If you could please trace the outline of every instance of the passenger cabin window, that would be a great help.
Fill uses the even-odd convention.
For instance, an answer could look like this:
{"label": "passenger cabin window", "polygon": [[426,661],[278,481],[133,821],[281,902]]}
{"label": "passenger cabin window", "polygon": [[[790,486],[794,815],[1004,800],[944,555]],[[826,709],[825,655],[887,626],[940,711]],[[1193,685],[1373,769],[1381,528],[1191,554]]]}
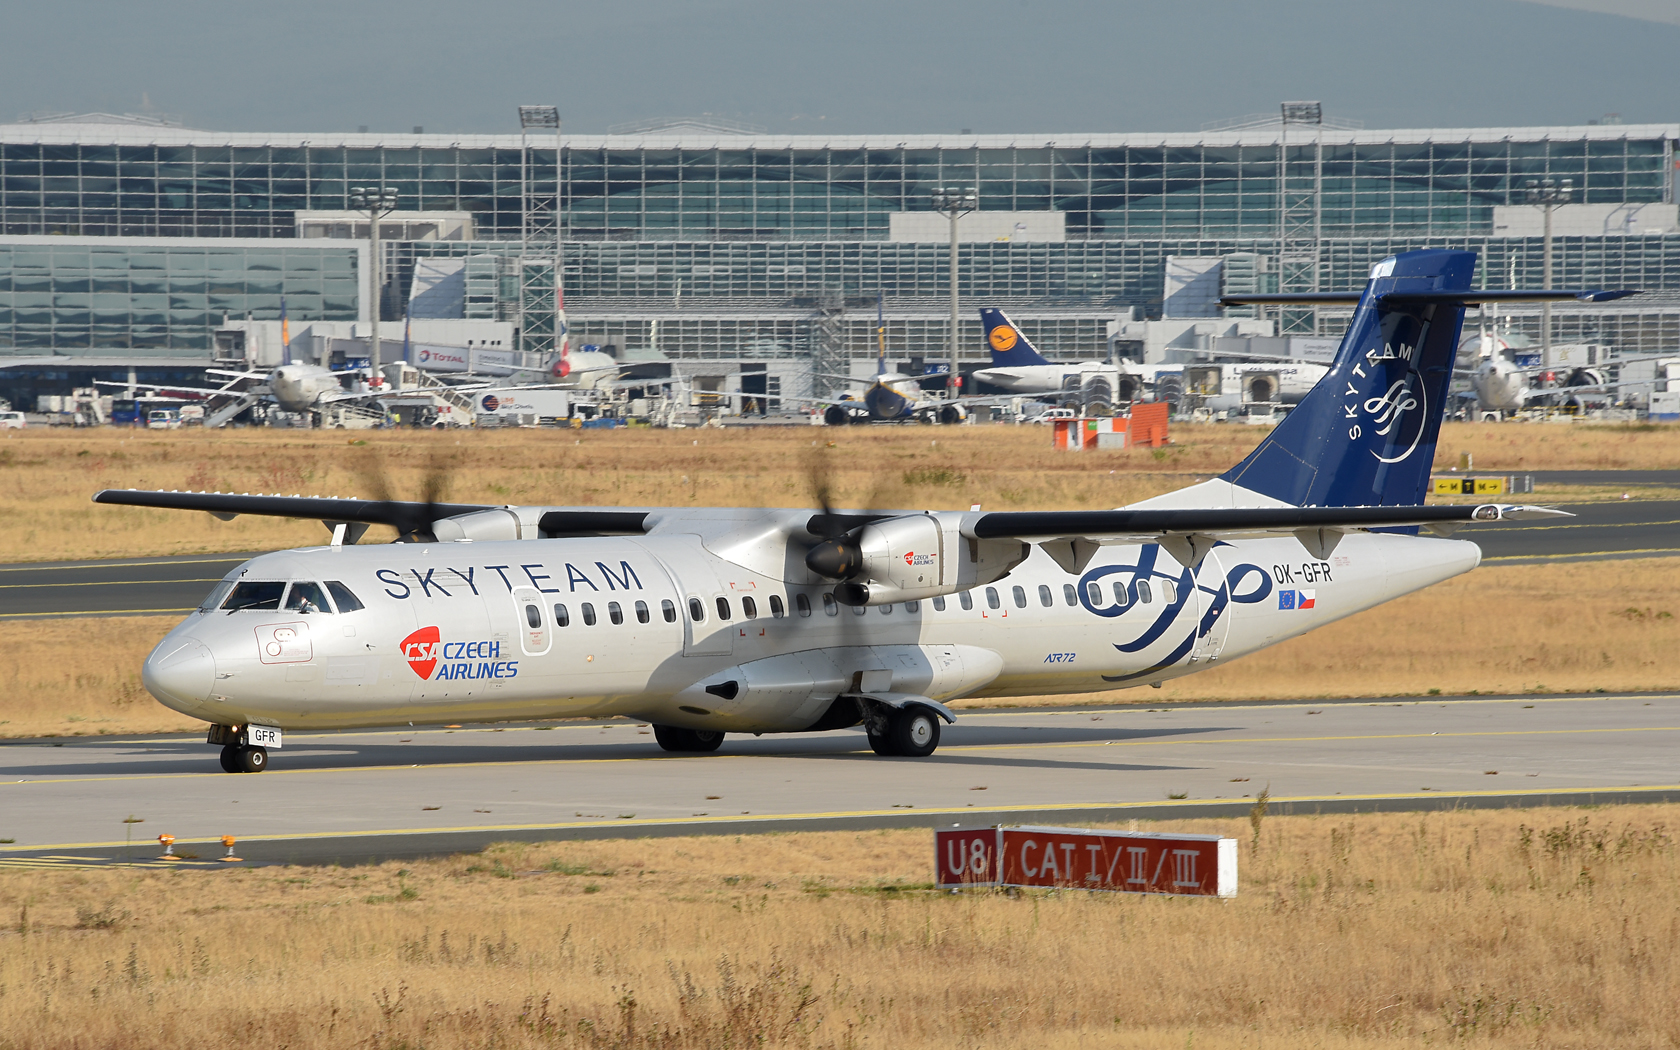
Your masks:
{"label": "passenger cabin window", "polygon": [[677,614],[675,605],[671,600],[667,599],[661,602],[662,615],[665,622],[670,623],[676,622]]}
{"label": "passenger cabin window", "polygon": [[919,613],[920,601],[908,601],[904,603],[905,612],[912,614]]}
{"label": "passenger cabin window", "polygon": [[695,623],[704,623],[705,615],[703,603],[696,597],[692,597],[688,598],[690,620]]}
{"label": "passenger cabin window", "polygon": [[1053,596],[1050,587],[1046,585],[1040,585],[1038,588],[1038,594],[1041,606],[1048,608],[1053,605]]}
{"label": "passenger cabin window", "polygon": [[860,605],[851,607],[853,614],[858,616],[865,615],[867,611],[867,607]]}
{"label": "passenger cabin window", "polygon": [[527,604],[524,608],[525,616],[528,626],[533,629],[537,629],[542,627],[542,620],[540,610],[538,606],[534,604]]}
{"label": "passenger cabin window", "polygon": [[1018,584],[1012,587],[1012,595],[1016,608],[1025,608],[1027,605],[1027,597],[1024,588]]}
{"label": "passenger cabin window", "polygon": [[809,617],[812,613],[810,602],[807,596],[803,593],[795,595],[795,605],[800,617]]}
{"label": "passenger cabin window", "polygon": [[935,611],[943,613],[946,609],[946,599],[942,596],[937,596],[932,599],[932,605]]}
{"label": "passenger cabin window", "polygon": [[825,614],[829,616],[834,616],[838,614],[838,605],[831,593],[823,593],[822,600]]}
{"label": "passenger cabin window", "polygon": [[230,611],[277,611],[286,586],[283,581],[249,581],[236,584],[221,608]]}
{"label": "passenger cabin window", "polygon": [[995,610],[1001,608],[1001,600],[998,592],[995,587],[987,587],[985,591],[987,602],[989,608]]}
{"label": "passenger cabin window", "polygon": [[757,608],[755,599],[750,596],[746,596],[742,598],[742,611],[744,616],[749,619],[754,619],[758,617]]}
{"label": "passenger cabin window", "polygon": [[1078,605],[1078,597],[1076,589],[1073,584],[1064,584],[1063,587],[1065,605],[1072,607]]}
{"label": "passenger cabin window", "polygon": [[893,610],[893,605],[889,603],[879,607],[880,611],[883,615],[891,614]]}
{"label": "passenger cabin window", "polygon": [[769,601],[772,618],[783,618],[785,615],[785,606],[782,598],[778,595],[770,595]]}
{"label": "passenger cabin window", "polygon": [[585,602],[581,604],[582,617],[584,625],[589,626],[594,626],[597,622],[597,618],[595,609],[592,603]]}
{"label": "passenger cabin window", "polygon": [[1099,607],[1104,603],[1104,599],[1101,587],[1098,583],[1094,582],[1087,583],[1087,598],[1090,605],[1094,607]]}
{"label": "passenger cabin window", "polygon": [[615,601],[608,604],[608,610],[610,622],[615,625],[622,625],[624,621],[624,616],[621,604]]}
{"label": "passenger cabin window", "polygon": [[720,596],[716,600],[716,604],[717,610],[720,620],[726,621],[730,620],[732,615],[729,602],[726,597]]}
{"label": "passenger cabin window", "polygon": [[570,620],[569,612],[565,604],[555,604],[553,609],[556,626],[563,628],[569,626]]}
{"label": "passenger cabin window", "polygon": [[234,586],[233,581],[221,581],[216,584],[211,591],[198,607],[197,612],[206,613],[220,607],[222,603]]}
{"label": "passenger cabin window", "polygon": [[1177,602],[1177,597],[1175,584],[1169,581],[1161,584],[1163,600],[1169,604]]}
{"label": "passenger cabin window", "polygon": [[340,614],[363,610],[364,606],[348,587],[340,581],[327,581],[326,587]]}
{"label": "passenger cabin window", "polygon": [[649,623],[651,618],[649,608],[645,601],[638,600],[635,604],[635,610],[637,622],[641,624],[645,624]]}
{"label": "passenger cabin window", "polygon": [[319,584],[306,581],[297,581],[292,584],[286,598],[285,609],[305,614],[312,613],[331,613],[331,608],[328,604]]}
{"label": "passenger cabin window", "polygon": [[1153,600],[1153,596],[1150,584],[1146,581],[1139,580],[1136,584],[1139,602],[1143,604],[1150,604]]}
{"label": "passenger cabin window", "polygon": [[972,610],[974,606],[973,596],[971,591],[964,591],[959,593],[959,603],[962,610],[967,611]]}
{"label": "passenger cabin window", "polygon": [[1113,591],[1116,604],[1122,607],[1124,607],[1130,603],[1129,591],[1123,582],[1117,581],[1113,585]]}

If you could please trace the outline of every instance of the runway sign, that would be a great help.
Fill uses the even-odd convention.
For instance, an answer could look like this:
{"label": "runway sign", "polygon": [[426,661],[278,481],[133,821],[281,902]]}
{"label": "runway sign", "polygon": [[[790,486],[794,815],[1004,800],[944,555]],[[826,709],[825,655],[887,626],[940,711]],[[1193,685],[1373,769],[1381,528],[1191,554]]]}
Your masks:
{"label": "runway sign", "polygon": [[1178,835],[1030,826],[999,826],[994,828],[937,830],[935,846],[939,887],[1001,886],[1081,888],[1106,891],[1232,897],[1237,893],[1237,840],[1212,835]]}

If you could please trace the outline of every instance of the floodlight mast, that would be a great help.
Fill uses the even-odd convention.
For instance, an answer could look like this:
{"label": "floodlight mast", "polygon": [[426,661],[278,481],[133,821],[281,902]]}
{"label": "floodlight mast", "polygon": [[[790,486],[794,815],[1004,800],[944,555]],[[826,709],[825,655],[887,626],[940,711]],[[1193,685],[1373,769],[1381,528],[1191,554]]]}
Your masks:
{"label": "floodlight mast", "polygon": [[380,336],[379,327],[383,288],[380,234],[380,220],[396,208],[398,193],[395,188],[358,186],[350,188],[350,201],[353,209],[367,212],[370,219],[370,322],[369,387],[377,389],[382,385]]}
{"label": "floodlight mast", "polygon": [[[1573,179],[1565,178],[1559,183],[1550,178],[1525,180],[1525,197],[1529,203],[1543,205],[1543,264],[1542,289],[1553,288],[1553,254],[1552,211],[1555,206],[1571,202],[1573,191]],[[1542,306],[1542,365],[1549,370],[1552,364],[1551,356],[1552,306],[1551,301],[1543,301]]]}
{"label": "floodlight mast", "polygon": [[[561,313],[563,298],[562,244],[563,240],[561,205],[563,192],[560,137],[561,122],[557,106],[521,105],[518,109],[521,131],[522,232],[518,279],[519,291],[519,349],[528,348],[534,284],[530,279],[535,245],[547,239],[548,225],[552,222],[552,283],[543,293],[552,296],[552,350],[557,355],[564,351]],[[551,202],[533,191],[532,135],[552,131],[555,152],[554,191]]]}
{"label": "floodlight mast", "polygon": [[938,187],[931,192],[932,209],[948,216],[950,223],[950,255],[949,259],[950,295],[950,361],[946,392],[947,398],[955,398],[960,394],[959,343],[958,221],[962,215],[979,210],[978,188]]}

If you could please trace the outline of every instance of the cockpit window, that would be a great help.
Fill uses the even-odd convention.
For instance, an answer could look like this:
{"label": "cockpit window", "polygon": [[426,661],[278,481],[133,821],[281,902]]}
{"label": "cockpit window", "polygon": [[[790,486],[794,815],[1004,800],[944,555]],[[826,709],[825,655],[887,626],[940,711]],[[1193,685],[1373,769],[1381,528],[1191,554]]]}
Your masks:
{"label": "cockpit window", "polygon": [[200,604],[197,611],[201,613],[205,613],[218,608],[234,586],[234,582],[225,580],[217,583],[209,594]]}
{"label": "cockpit window", "polygon": [[337,581],[327,581],[326,586],[340,614],[361,610],[365,607],[344,583]]}
{"label": "cockpit window", "polygon": [[319,584],[309,581],[297,581],[292,584],[285,601],[285,610],[306,613],[331,613],[332,609],[328,604]]}
{"label": "cockpit window", "polygon": [[277,611],[286,586],[284,581],[248,581],[237,583],[220,608],[229,611]]}

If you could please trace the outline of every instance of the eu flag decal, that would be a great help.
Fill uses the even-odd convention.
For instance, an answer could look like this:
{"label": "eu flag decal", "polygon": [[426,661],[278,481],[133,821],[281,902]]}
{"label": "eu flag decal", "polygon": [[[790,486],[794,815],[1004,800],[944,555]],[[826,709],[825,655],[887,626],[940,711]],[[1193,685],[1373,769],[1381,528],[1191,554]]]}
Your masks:
{"label": "eu flag decal", "polygon": [[1294,610],[1297,606],[1297,591],[1290,589],[1283,589],[1278,592],[1278,610]]}

